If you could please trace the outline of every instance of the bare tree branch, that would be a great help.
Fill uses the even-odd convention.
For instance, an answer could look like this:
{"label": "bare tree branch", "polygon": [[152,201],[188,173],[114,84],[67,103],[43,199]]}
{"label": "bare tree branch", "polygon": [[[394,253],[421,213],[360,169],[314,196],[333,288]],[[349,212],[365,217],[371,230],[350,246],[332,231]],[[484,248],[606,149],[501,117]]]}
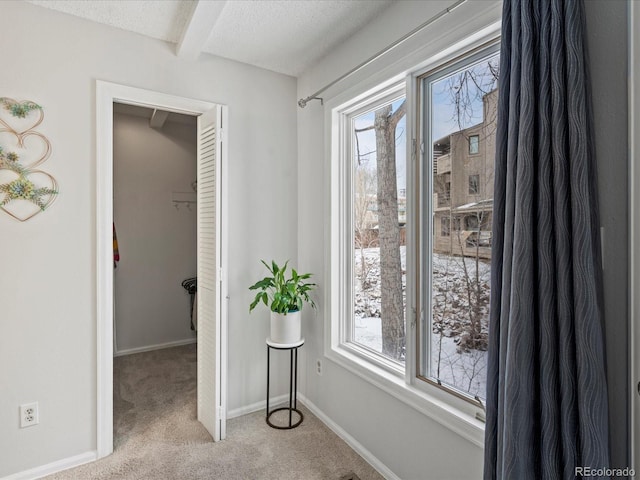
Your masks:
{"label": "bare tree branch", "polygon": [[395,130],[395,128],[401,119],[405,116],[406,112],[406,100],[404,100],[401,104],[391,116],[389,119],[389,123],[390,127],[391,128]]}

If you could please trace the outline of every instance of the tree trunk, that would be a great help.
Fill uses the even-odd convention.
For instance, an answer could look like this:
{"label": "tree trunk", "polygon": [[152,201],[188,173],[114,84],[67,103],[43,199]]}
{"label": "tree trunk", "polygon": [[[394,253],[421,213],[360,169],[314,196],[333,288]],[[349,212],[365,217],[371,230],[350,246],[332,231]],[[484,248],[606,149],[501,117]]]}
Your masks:
{"label": "tree trunk", "polygon": [[375,120],[377,171],[377,192],[380,259],[381,293],[382,354],[399,361],[404,357],[405,337],[405,327],[400,248],[400,230],[398,216],[395,133],[397,124],[404,114],[404,103],[392,114],[391,104],[375,111]]}

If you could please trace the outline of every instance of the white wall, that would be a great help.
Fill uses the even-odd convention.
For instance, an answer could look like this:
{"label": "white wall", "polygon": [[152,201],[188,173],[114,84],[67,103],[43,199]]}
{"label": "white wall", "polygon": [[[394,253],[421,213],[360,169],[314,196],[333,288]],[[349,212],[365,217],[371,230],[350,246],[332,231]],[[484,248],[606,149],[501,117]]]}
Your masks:
{"label": "white wall", "polygon": [[[603,252],[605,268],[605,306],[611,415],[612,464],[617,467],[628,466],[628,416],[626,375],[628,360],[626,349],[628,318],[626,295],[626,161],[627,155],[626,126],[627,98],[625,76],[627,27],[626,22],[626,2],[586,1],[588,36],[593,76],[594,106],[599,173],[602,224],[606,227]],[[307,373],[302,385],[304,395],[399,477],[405,479],[438,478],[482,478],[483,451],[479,448],[324,357],[324,312],[321,307],[315,319],[307,311],[304,325],[307,342],[304,349]],[[319,284],[325,285],[327,222],[322,221],[328,197],[327,185],[318,180],[326,177],[329,160],[325,152],[330,132],[325,130],[325,108],[315,101],[298,111],[299,191],[299,213],[298,236],[300,269],[317,272]],[[397,2],[380,17],[299,78],[298,98],[306,97],[405,34],[453,2],[407,2]],[[424,32],[348,80],[341,83],[322,95],[329,104],[335,99],[346,100],[411,67],[410,57],[415,58],[418,51],[436,51],[452,44],[458,35],[455,31],[500,16],[500,2],[468,2]],[[324,359],[324,373],[319,377],[315,372],[315,359]]]}
{"label": "white wall", "polygon": [[124,114],[114,114],[114,217],[117,233],[121,260],[114,272],[116,352],[195,339],[197,335],[190,328],[190,296],[180,283],[186,278],[196,276],[197,261],[196,244],[196,204],[192,205],[190,211],[183,203],[177,210],[171,200],[174,192],[187,192],[196,200],[191,184],[197,177],[197,132],[195,122],[191,125],[167,121],[162,129],[150,128],[148,119]]}
{"label": "white wall", "polygon": [[[0,3],[0,42],[4,45],[3,64],[11,70],[0,78],[0,95],[36,101],[44,107],[45,119],[40,130],[50,138],[54,152],[45,167],[59,182],[60,196],[48,211],[23,224],[0,214],[0,477],[96,449],[96,186],[95,79],[99,79],[228,105],[229,195],[229,388],[228,407],[232,409],[263,400],[266,387],[264,342],[268,329],[268,311],[260,310],[248,315],[250,295],[247,287],[262,274],[259,258],[297,258],[296,79],[205,54],[197,63],[175,57],[172,45],[21,2],[4,1]],[[26,429],[18,429],[18,404],[40,401],[40,425]]]}

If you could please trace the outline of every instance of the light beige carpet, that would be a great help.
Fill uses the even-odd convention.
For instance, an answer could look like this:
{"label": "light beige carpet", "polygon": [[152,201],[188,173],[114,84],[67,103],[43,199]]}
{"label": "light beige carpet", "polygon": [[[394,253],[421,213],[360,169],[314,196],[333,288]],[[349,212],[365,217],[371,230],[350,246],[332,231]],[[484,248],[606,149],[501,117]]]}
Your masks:
{"label": "light beige carpet", "polygon": [[305,408],[301,407],[306,418],[298,428],[291,430],[275,430],[266,424],[263,411],[229,420],[227,424],[227,439],[221,442],[213,443],[209,434],[196,419],[196,345],[173,348],[114,358],[114,453],[109,457],[48,477],[52,480],[133,479],[269,479],[376,480],[382,478],[374,469]]}

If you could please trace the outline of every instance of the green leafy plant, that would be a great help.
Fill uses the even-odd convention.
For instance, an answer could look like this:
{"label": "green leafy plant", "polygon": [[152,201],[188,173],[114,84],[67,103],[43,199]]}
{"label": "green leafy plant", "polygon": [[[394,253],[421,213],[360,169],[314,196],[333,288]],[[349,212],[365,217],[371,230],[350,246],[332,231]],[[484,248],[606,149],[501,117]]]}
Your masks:
{"label": "green leafy plant", "polygon": [[0,202],[0,207],[3,207],[12,201],[17,200],[27,200],[37,205],[41,211],[45,210],[47,203],[43,197],[57,194],[59,192],[54,189],[44,187],[42,188],[38,188],[29,180],[25,176],[21,175],[19,178],[9,183],[0,185],[0,193],[5,194],[3,199]]}
{"label": "green leafy plant", "polygon": [[305,282],[311,277],[310,273],[302,274],[298,274],[295,269],[291,268],[291,274],[287,279],[287,274],[288,261],[280,268],[273,260],[270,267],[265,261],[261,261],[269,271],[271,275],[266,277],[252,285],[249,289],[258,291],[253,301],[250,305],[250,313],[261,301],[273,312],[284,314],[300,310],[305,302],[310,304],[314,309],[316,306],[314,302],[308,294],[315,288],[316,284]]}
{"label": "green leafy plant", "polygon": [[9,98],[1,97],[0,101],[4,106],[4,108],[10,112],[14,117],[19,118],[24,118],[33,110],[42,110],[42,107],[36,103],[28,101],[22,102],[17,102]]}
{"label": "green leafy plant", "polygon": [[18,102],[14,100],[3,97],[0,100],[0,101],[11,114],[13,116],[17,118],[25,118],[31,111],[36,110],[42,110],[41,106],[35,103],[30,101]]}

